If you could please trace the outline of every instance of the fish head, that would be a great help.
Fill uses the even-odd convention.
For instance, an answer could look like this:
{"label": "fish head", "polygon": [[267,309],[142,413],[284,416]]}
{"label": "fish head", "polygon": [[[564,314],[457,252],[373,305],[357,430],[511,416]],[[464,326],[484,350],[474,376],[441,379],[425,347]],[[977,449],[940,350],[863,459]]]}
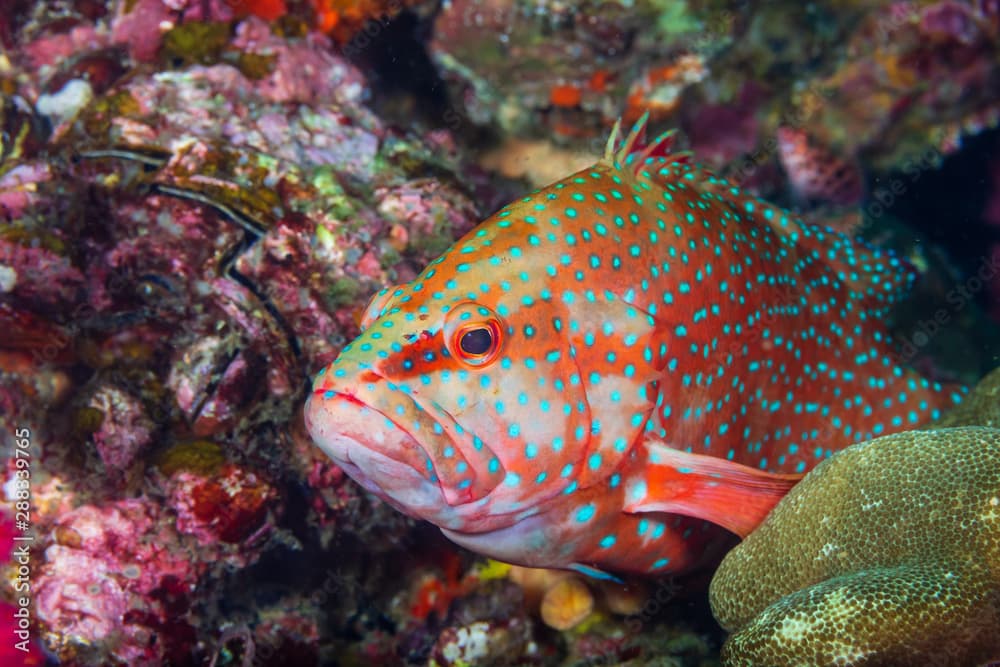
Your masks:
{"label": "fish head", "polygon": [[362,334],[316,377],[306,409],[306,424],[316,443],[357,481],[404,512],[454,531],[483,532],[508,527],[536,513],[549,501],[612,477],[645,429],[655,395],[652,346],[653,319],[597,285],[587,289],[576,279],[578,260],[565,252],[565,228],[540,229],[522,207],[507,208],[462,239],[409,284],[384,290],[373,298],[362,320]]}

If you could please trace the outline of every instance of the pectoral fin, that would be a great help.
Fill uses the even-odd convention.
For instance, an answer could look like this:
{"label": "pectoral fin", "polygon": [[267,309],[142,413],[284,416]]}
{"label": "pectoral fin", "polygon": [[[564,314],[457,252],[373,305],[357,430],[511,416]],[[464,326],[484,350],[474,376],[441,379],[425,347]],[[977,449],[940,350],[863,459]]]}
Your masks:
{"label": "pectoral fin", "polygon": [[742,537],[746,537],[784,496],[804,475],[770,473],[715,457],[684,452],[660,442],[647,442],[649,458],[644,478],[636,477],[628,481],[625,511],[631,513],[660,512],[677,514],[699,518],[718,524]]}

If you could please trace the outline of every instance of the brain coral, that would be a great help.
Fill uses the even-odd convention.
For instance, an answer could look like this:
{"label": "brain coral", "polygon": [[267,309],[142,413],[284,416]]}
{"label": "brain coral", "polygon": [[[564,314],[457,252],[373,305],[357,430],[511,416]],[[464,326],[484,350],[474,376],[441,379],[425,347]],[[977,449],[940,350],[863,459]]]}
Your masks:
{"label": "brain coral", "polygon": [[778,505],[759,528],[727,555],[711,583],[711,607],[721,625],[734,633],[723,648],[723,663],[728,666],[759,665],[979,665],[1000,657],[1000,428],[994,428],[1000,408],[1000,369],[979,385],[965,406],[932,429],[895,434],[850,447],[817,467]]}

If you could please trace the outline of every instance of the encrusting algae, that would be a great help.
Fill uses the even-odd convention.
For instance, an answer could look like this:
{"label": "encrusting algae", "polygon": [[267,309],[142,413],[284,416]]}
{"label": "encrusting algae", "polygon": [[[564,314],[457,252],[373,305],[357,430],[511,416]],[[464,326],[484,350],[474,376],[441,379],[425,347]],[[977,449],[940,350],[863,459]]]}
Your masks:
{"label": "encrusting algae", "polygon": [[1000,429],[975,424],[995,423],[1000,376],[1000,369],[987,376],[971,395],[969,405],[980,406],[981,412],[964,410],[946,420],[950,426],[890,435],[848,448],[815,468],[774,510],[756,531],[726,556],[709,589],[713,611],[723,627],[735,632],[723,648],[723,663],[729,667],[813,665],[981,665],[1000,658],[1000,460]]}

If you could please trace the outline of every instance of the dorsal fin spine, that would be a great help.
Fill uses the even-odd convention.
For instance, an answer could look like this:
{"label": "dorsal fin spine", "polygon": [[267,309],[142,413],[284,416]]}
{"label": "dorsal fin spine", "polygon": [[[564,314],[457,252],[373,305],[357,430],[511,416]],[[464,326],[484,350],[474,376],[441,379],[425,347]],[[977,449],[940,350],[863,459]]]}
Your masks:
{"label": "dorsal fin spine", "polygon": [[651,157],[658,155],[665,158],[663,162],[685,162],[691,156],[687,153],[670,154],[670,149],[677,132],[676,129],[670,129],[659,134],[650,142],[641,148],[637,147],[648,126],[650,114],[648,110],[637,120],[623,140],[620,140],[622,119],[616,120],[606,144],[603,161],[614,168],[632,167],[633,173],[638,173]]}

